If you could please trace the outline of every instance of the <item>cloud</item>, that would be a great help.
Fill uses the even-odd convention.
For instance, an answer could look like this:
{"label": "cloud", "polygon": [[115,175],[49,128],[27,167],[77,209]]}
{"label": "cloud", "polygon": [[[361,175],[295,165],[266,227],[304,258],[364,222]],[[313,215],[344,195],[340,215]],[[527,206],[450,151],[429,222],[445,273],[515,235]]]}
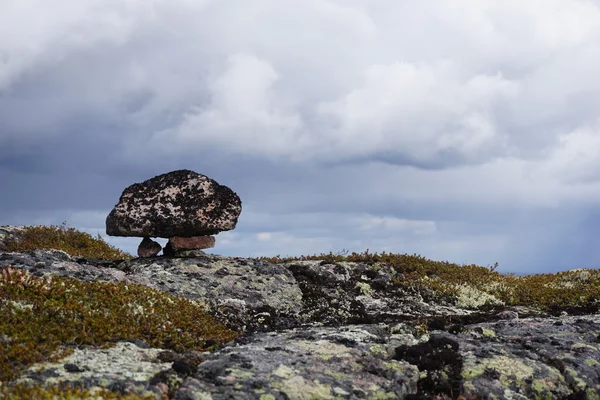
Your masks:
{"label": "cloud", "polygon": [[330,147],[334,147],[347,157],[357,156],[361,157],[383,155],[392,162],[396,155],[405,163],[421,166],[444,164],[443,158],[447,155],[459,163],[488,160],[502,145],[502,138],[496,127],[493,114],[494,103],[508,101],[515,97],[518,91],[518,85],[505,80],[499,73],[494,76],[477,75],[462,83],[449,62],[434,66],[400,63],[373,66],[368,69],[363,87],[352,91],[339,100],[321,105],[320,112],[332,115],[339,126],[331,137]]}
{"label": "cloud", "polygon": [[122,44],[127,41],[136,24],[145,20],[151,9],[142,5],[145,2],[135,1],[119,4],[113,1],[93,0],[84,4],[65,0],[53,2],[52,7],[46,7],[42,2],[34,0],[23,1],[11,1],[3,5],[3,10],[0,21],[0,57],[3,67],[0,71],[0,90],[9,90],[16,81],[23,79],[23,75],[38,68],[61,62],[69,53],[99,45],[105,42]]}
{"label": "cloud", "polygon": [[350,220],[357,226],[353,227],[359,231],[386,235],[385,234],[404,232],[408,232],[415,235],[423,235],[435,233],[436,229],[435,221],[427,221],[411,220],[392,217],[384,217],[368,215],[363,215]]}
{"label": "cloud", "polygon": [[581,127],[571,132],[558,136],[558,145],[549,152],[549,155],[542,168],[545,173],[557,177],[557,179],[566,184],[584,184],[597,183],[600,179],[600,131],[597,124],[593,127]]}
{"label": "cloud", "polygon": [[183,116],[183,120],[178,127],[157,133],[152,139],[159,144],[167,140],[172,142],[177,149],[202,146],[225,148],[229,151],[236,153],[252,154],[257,156],[288,155],[292,149],[289,145],[302,140],[302,121],[294,111],[286,110],[284,102],[270,89],[279,77],[270,64],[254,56],[242,54],[237,54],[229,57],[227,70],[210,84],[211,103],[203,108],[195,107]]}
{"label": "cloud", "polygon": [[[277,1],[208,0],[134,1],[93,0],[89,2],[25,0],[6,2],[0,15],[0,177],[5,195],[0,200],[0,221],[19,223],[74,220],[84,229],[102,229],[103,221],[79,213],[108,214],[124,187],[176,168],[191,168],[235,189],[245,205],[238,229],[218,236],[219,251],[242,254],[296,254],[370,248],[423,253],[430,257],[462,262],[508,262],[514,269],[600,262],[590,238],[598,235],[593,225],[600,189],[598,179],[600,84],[596,76],[600,61],[600,5],[590,0],[427,0],[419,2],[337,0]],[[138,241],[118,242],[135,250]]]}

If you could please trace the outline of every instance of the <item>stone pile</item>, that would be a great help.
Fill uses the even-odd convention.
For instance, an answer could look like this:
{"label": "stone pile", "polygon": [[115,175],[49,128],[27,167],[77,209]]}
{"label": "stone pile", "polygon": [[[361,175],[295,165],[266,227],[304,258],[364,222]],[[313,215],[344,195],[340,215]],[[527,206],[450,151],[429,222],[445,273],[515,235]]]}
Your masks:
{"label": "stone pile", "polygon": [[[138,248],[138,257],[155,257],[162,249],[164,255],[172,257],[185,257],[199,255],[199,250],[215,247],[215,234],[234,229],[242,209],[240,198],[232,190],[201,174],[188,170],[177,170],[131,185],[124,190],[118,202],[106,219],[106,233],[112,236],[131,236],[144,238]],[[169,238],[168,242],[164,249],[152,237]]]}

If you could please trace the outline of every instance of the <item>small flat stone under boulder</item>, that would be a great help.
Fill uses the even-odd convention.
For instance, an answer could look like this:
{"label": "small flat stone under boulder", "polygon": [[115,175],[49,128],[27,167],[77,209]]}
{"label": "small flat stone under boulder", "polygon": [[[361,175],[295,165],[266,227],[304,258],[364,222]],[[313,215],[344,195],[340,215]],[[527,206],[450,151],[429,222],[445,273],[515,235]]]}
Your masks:
{"label": "small flat stone under boulder", "polygon": [[187,238],[183,237],[171,237],[163,250],[163,254],[168,257],[193,257],[205,254],[200,250],[208,248],[213,248],[215,244],[215,236],[200,236],[196,237]]}
{"label": "small flat stone under boulder", "polygon": [[188,170],[179,170],[160,175],[140,183],[133,184],[124,190],[118,202],[106,219],[106,231],[109,236],[155,237],[170,238],[176,236],[189,237],[210,235],[234,229],[242,209],[240,198],[232,190],[201,174]]}
{"label": "small flat stone under boulder", "polygon": [[168,244],[173,250],[192,249],[200,249],[213,248],[215,245],[215,236],[206,235],[208,236],[184,237],[180,237],[176,236],[169,239]]}
{"label": "small flat stone under boulder", "polygon": [[162,247],[159,243],[147,237],[142,240],[142,241],[138,247],[137,253],[139,257],[154,257],[161,251]]}

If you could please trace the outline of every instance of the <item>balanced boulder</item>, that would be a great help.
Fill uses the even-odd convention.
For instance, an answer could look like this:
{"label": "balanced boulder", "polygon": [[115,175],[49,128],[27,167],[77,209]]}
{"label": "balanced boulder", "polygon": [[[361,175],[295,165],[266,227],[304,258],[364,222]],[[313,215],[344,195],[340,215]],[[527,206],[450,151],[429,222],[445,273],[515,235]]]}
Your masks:
{"label": "balanced boulder", "polygon": [[133,184],[124,190],[118,203],[106,218],[106,231],[108,235],[116,236],[156,237],[169,238],[176,236],[185,237],[205,236],[234,229],[242,209],[240,198],[232,190],[201,174],[188,170],[179,170],[160,175],[141,183]]}

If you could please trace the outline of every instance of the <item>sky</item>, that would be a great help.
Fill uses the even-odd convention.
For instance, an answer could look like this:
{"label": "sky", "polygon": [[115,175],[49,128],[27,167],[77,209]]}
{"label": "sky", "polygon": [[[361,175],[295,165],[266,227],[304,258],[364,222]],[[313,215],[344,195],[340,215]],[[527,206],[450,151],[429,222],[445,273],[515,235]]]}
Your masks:
{"label": "sky", "polygon": [[0,0],[0,225],[69,224],[134,254],[141,239],[107,237],[104,220],[127,186],[173,170],[189,168],[233,189],[242,199],[243,209],[235,230],[218,234],[213,253],[248,257],[370,251],[419,254],[431,259],[486,266],[499,262],[498,272],[537,273],[600,266],[600,1],[591,0],[257,0]]}

